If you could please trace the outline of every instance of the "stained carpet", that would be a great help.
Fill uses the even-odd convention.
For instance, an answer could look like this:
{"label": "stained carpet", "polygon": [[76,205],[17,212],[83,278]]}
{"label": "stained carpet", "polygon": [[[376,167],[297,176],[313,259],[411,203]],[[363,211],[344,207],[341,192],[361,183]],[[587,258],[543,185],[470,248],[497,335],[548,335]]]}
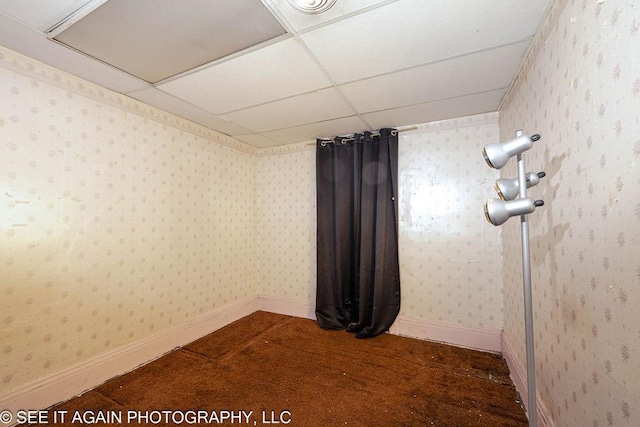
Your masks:
{"label": "stained carpet", "polygon": [[[115,378],[80,396],[50,408],[50,422],[56,412],[57,425],[103,424],[142,425],[237,425],[340,426],[527,426],[527,420],[521,408],[504,359],[498,355],[385,334],[372,339],[358,340],[345,331],[323,331],[313,321],[259,311],[124,375]],[[59,422],[64,412],[65,422]]]}

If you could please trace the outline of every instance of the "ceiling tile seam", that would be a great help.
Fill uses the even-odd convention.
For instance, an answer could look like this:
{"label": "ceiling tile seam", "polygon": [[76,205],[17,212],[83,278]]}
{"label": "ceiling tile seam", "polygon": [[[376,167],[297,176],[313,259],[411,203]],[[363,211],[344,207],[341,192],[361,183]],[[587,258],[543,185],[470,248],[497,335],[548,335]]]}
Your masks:
{"label": "ceiling tile seam", "polygon": [[[308,122],[298,125],[281,128],[273,129],[266,130],[258,132],[257,133],[264,136],[265,132],[266,133],[278,132],[287,130],[294,129],[306,126],[320,124],[343,119],[349,118],[358,117],[358,116],[354,114],[352,115],[336,117],[330,119],[314,121],[315,122]],[[365,130],[370,130],[369,128]],[[366,122],[364,123],[369,125]]]}
{"label": "ceiling tile seam", "polygon": [[468,93],[451,97],[441,98],[433,100],[415,103],[387,108],[378,110],[370,111],[363,114],[373,114],[403,108],[413,107],[421,105],[444,101],[457,99],[466,97],[474,95],[478,95],[505,90],[505,91],[509,89],[509,85],[501,88],[490,89],[482,91]]}
{"label": "ceiling tile seam", "polygon": [[[173,80],[182,76],[199,70],[203,67],[208,67],[216,64],[218,60],[227,59],[236,55],[243,55],[249,52],[249,49],[257,49],[290,38],[284,25],[265,7],[266,16],[277,21],[278,33],[282,32],[285,33],[265,41],[257,43],[249,47],[212,60],[207,57],[200,58],[203,62],[194,66],[186,64],[174,73],[170,75],[154,77],[150,77],[145,80],[150,84],[156,85]],[[91,58],[102,63],[107,64],[104,60],[99,60],[97,56],[94,56],[90,53],[86,53],[71,46],[72,42],[54,38],[76,24],[83,21],[89,16],[102,7],[109,0],[88,0],[88,2],[52,26],[45,35],[51,40],[55,40],[67,48],[72,49],[77,53],[82,53]],[[111,64],[116,69],[126,72],[126,70],[119,68],[117,64]],[[134,76],[135,70],[127,73]]]}
{"label": "ceiling tile seam", "polygon": [[319,24],[301,30],[296,34],[303,35],[314,31],[334,24],[351,18],[374,10],[379,8],[384,7],[397,2],[401,0],[387,0],[382,2],[381,2],[346,14],[323,22]]}
{"label": "ceiling tile seam", "polygon": [[[360,82],[417,68],[435,64],[472,55],[521,43],[531,39],[531,37],[516,41],[498,45],[491,47],[461,54],[434,61],[427,63],[407,67],[393,71],[383,73],[376,75],[339,84],[338,86],[345,86],[353,83]],[[328,86],[313,90],[293,95],[264,102],[233,110],[217,113],[213,113],[227,121],[231,122],[240,126],[245,127],[223,116],[229,114],[231,114],[253,108],[267,105],[273,103],[309,94],[328,89],[332,87],[336,88],[343,98],[348,96],[342,92],[341,88],[337,88],[334,82],[334,86]],[[407,106],[417,105],[428,102],[434,102],[450,98],[443,98],[436,100],[397,106],[391,108],[401,108]],[[348,105],[354,112],[356,116],[359,116],[369,127],[369,123],[361,117],[358,110],[349,101]],[[369,114],[373,112],[380,112],[390,109],[383,109],[372,111],[364,112],[360,114]],[[180,97],[174,96],[176,98],[193,105]],[[252,131],[256,133],[273,131],[272,130],[264,131]],[[297,127],[293,126],[285,129]],[[490,89],[490,91],[499,89]],[[312,53],[308,52],[312,57]],[[159,87],[155,89],[161,90]],[[467,96],[468,94],[460,96]]]}
{"label": "ceiling tile seam", "polygon": [[101,64],[112,69],[123,73],[139,82],[145,86],[141,90],[147,89],[153,86],[153,83],[147,81],[124,70],[106,62],[98,58],[77,49],[71,46],[54,39],[47,38],[47,41],[58,45]]}
{"label": "ceiling tile seam", "polygon": [[[467,116],[463,116],[464,119],[460,118],[455,118],[417,124],[413,125],[418,128],[407,132],[400,135],[408,135],[420,133],[436,132],[439,131],[491,125],[493,126],[497,124],[499,120],[499,113],[496,111]],[[309,142],[316,142],[312,140],[295,143],[285,144],[277,146],[259,148],[258,157],[267,157],[276,155],[291,154],[306,151],[315,151],[315,146],[309,144]]]}
{"label": "ceiling tile seam", "polygon": [[519,40],[490,47],[464,53],[428,62],[410,66],[362,78],[348,81],[339,84],[341,86],[345,86],[350,84],[362,82],[368,80],[398,73],[410,70],[433,65],[473,55],[511,46],[531,40],[532,36]]}
{"label": "ceiling tile seam", "polygon": [[84,18],[109,0],[91,0],[82,6],[52,25],[42,30],[42,32],[47,38],[51,40],[65,30]]}
{"label": "ceiling tile seam", "polygon": [[[132,91],[122,92],[124,94],[131,94],[153,88],[161,91],[165,94],[171,95],[157,87],[170,82],[221,64],[269,46],[294,37],[304,48],[313,59],[317,66],[318,60],[313,56],[308,48],[297,34],[295,30],[284,17],[273,11],[278,10],[275,5],[267,4],[268,0],[263,0],[263,2],[283,27],[290,34],[285,34],[218,59],[155,82],[148,82],[115,66],[46,35],[46,31],[51,31],[75,14],[91,5],[97,2],[94,0],[83,6],[44,31],[37,30],[3,13],[0,15],[33,33],[43,37],[48,41],[99,63],[105,66],[123,73],[139,81],[143,86]],[[288,97],[280,98],[234,110],[217,113],[213,113],[177,96],[172,97],[218,116],[233,113],[250,108],[256,107],[306,94],[312,93],[317,90],[323,90],[332,87],[336,88],[335,80],[329,78],[331,85],[311,91],[293,95]],[[88,14],[106,1],[98,0],[97,5],[89,9]],[[387,3],[392,3],[400,0],[392,0]],[[326,70],[322,69],[323,73],[327,76]],[[235,123],[228,119],[223,119]],[[350,104],[351,108],[355,110]]]}
{"label": "ceiling tile seam", "polygon": [[[195,67],[177,74],[158,81],[151,84],[155,87],[174,81],[198,72],[203,71],[209,68],[214,67],[254,52],[294,37],[293,35],[289,33],[271,39],[223,57],[204,64],[199,65]],[[287,32],[289,30],[283,26]]]}
{"label": "ceiling tile seam", "polygon": [[[189,106],[201,111],[215,116],[220,117],[219,115],[212,112],[191,102],[172,94],[165,91],[161,89],[151,86],[149,87],[140,89],[126,92],[124,95],[129,96],[149,89],[153,89],[158,91],[167,96],[182,102],[189,105]],[[233,123],[239,125],[231,120],[225,118],[223,119],[222,120]],[[143,100],[139,102],[144,102]]]}
{"label": "ceiling tile seam", "polygon": [[[509,86],[504,86],[502,87],[494,88],[476,92],[470,92],[450,97],[439,98],[431,100],[408,104],[404,104],[378,110],[368,111],[362,114],[371,114],[394,110],[397,109],[411,107],[438,102],[466,97],[474,95],[479,95],[494,92],[505,90],[509,90]],[[353,115],[336,117],[324,120],[320,120],[313,122],[282,128],[269,129],[257,131],[253,130],[253,133],[264,135],[264,133],[281,131],[295,128],[307,125],[322,123],[351,117],[355,117],[358,115]],[[228,119],[220,116],[223,120],[232,122],[242,127],[247,127]],[[369,124],[365,121],[367,125]]]}
{"label": "ceiling tile seam", "polygon": [[321,71],[333,86],[344,101],[359,119],[369,128],[368,130],[372,131],[373,127],[368,122],[359,112],[348,97],[346,96],[333,77],[314,54],[303,40],[295,29],[282,13],[272,2],[272,0],[262,0],[265,5],[270,9],[276,18],[282,22],[288,32],[290,32],[316,64]]}
{"label": "ceiling tile seam", "polygon": [[[260,135],[269,139],[275,142],[282,143],[263,134],[266,132],[271,132],[292,129],[303,125],[290,126],[290,127],[265,130],[259,131],[249,128],[235,121],[224,116],[224,114],[230,114],[246,110],[251,108],[263,106],[276,102],[314,93],[319,91],[333,88],[333,86],[326,86],[326,87],[319,89],[294,95],[287,97],[254,105],[247,107],[223,113],[214,113],[199,106],[191,102],[158,88],[152,88],[172,98],[179,100],[184,103],[199,110],[213,115],[224,121],[231,123],[248,130],[251,133],[232,133],[228,136],[256,135]],[[331,121],[348,117],[355,117],[355,115],[344,116],[308,123],[309,124],[313,124]],[[141,88],[143,89],[127,92],[126,95],[134,94],[148,89],[149,88]]]}
{"label": "ceiling tile seam", "polygon": [[[309,91],[297,93],[292,95],[263,102],[257,104],[253,104],[248,106],[233,110],[217,113],[212,113],[221,116],[228,114],[232,114],[253,108],[260,107],[279,102],[291,99],[302,96],[308,95],[325,90],[334,88],[334,86],[325,86],[320,88]],[[176,97],[180,100],[182,98]],[[157,88],[155,89],[161,90]]]}
{"label": "ceiling tile seam", "polygon": [[[237,133],[234,135],[245,135],[258,134],[258,132],[248,128],[232,120],[212,112],[201,107],[191,102],[167,92],[166,92],[161,89],[150,86],[151,87],[144,88],[137,90],[127,92],[123,95],[129,96],[149,89],[153,89],[158,91],[167,96],[182,102],[188,105],[193,108],[198,110],[204,113],[209,114],[218,118],[226,122],[231,123],[235,125],[243,128],[252,132],[243,134]],[[143,101],[137,100],[140,102],[145,102]],[[224,133],[219,131],[217,132]]]}
{"label": "ceiling tile seam", "polygon": [[[374,130],[370,123],[367,121],[343,91],[341,87],[337,84],[333,78],[331,78],[332,83],[333,83],[336,90],[346,103],[352,110],[359,119],[367,126],[369,131],[373,131]],[[319,65],[322,71],[328,74],[328,72],[323,66]],[[306,46],[305,44],[305,48],[308,49]],[[312,55],[315,58],[316,57]]]}
{"label": "ceiling tile seam", "polygon": [[263,5],[286,31],[293,35],[291,31],[291,27],[288,21],[284,19],[283,15],[275,12],[275,11],[280,9],[274,4],[273,4],[271,0],[259,0]]}
{"label": "ceiling tile seam", "polygon": [[[305,126],[312,125],[339,120],[347,118],[358,117],[355,113],[350,115],[340,115],[326,119],[318,120],[311,122],[307,121],[291,126],[280,128],[257,130],[249,129],[258,134],[263,134],[271,132],[276,132],[303,127]],[[238,125],[241,126],[246,128],[246,126]]]}

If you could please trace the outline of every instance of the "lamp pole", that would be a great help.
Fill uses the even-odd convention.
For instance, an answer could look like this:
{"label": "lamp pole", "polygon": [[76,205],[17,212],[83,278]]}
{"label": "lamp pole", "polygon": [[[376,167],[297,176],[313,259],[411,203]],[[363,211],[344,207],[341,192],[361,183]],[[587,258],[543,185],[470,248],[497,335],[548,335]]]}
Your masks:
{"label": "lamp pole", "polygon": [[[537,427],[537,412],[536,399],[533,321],[531,275],[528,214],[544,204],[543,200],[533,200],[527,197],[527,176],[523,152],[531,148],[534,141],[540,140],[540,135],[536,134],[525,138],[522,130],[517,130],[515,138],[502,144],[494,143],[486,145],[483,150],[483,155],[488,165],[493,168],[500,169],[506,164],[511,156],[517,155],[518,178],[514,180],[509,180],[501,179],[496,182],[495,187],[502,201],[495,199],[490,199],[484,204],[485,215],[488,221],[494,225],[500,225],[512,216],[521,215],[521,228],[524,302],[526,347],[527,381],[527,410],[529,417],[529,426]],[[545,176],[544,171],[531,176],[529,184],[533,186],[537,184],[540,178]],[[518,200],[513,200],[514,195],[510,189],[514,184],[517,179],[518,193]]]}
{"label": "lamp pole", "polygon": [[[521,221],[522,253],[523,277],[524,309],[525,313],[526,355],[528,401],[529,425],[532,427],[537,427],[536,387],[535,382],[535,367],[534,346],[533,323],[532,297],[531,280],[530,250],[529,235],[529,227],[527,214],[521,214]],[[524,156],[522,153],[517,155],[518,180],[519,184],[519,197],[524,200],[527,196],[526,173]],[[523,130],[517,130],[516,134],[517,138],[523,134]]]}

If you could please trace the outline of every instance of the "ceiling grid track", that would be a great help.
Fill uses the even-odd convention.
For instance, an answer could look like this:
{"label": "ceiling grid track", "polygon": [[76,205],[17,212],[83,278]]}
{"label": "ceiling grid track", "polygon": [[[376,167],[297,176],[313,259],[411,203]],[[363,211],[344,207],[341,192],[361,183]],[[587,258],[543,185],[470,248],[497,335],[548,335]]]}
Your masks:
{"label": "ceiling grid track", "polygon": [[348,97],[344,93],[333,77],[318,59],[286,18],[282,14],[277,7],[272,4],[270,0],[262,0],[262,1],[278,19],[285,28],[305,50],[307,53],[313,60],[331,83],[333,87],[338,93],[344,101],[352,110],[355,114],[367,127],[369,131],[374,131],[373,127],[368,122],[359,112]]}
{"label": "ceiling grid track", "polygon": [[[287,0],[159,0],[60,0],[43,2],[0,1],[0,45],[82,79],[229,136],[257,148],[299,143],[365,130],[373,131],[385,127],[402,127],[497,111],[510,86],[518,82],[516,75],[543,24],[553,0],[511,0],[507,9],[503,0],[485,0],[481,3],[464,0],[334,0],[300,1],[301,13]],[[311,13],[311,6],[329,6],[321,13]]]}

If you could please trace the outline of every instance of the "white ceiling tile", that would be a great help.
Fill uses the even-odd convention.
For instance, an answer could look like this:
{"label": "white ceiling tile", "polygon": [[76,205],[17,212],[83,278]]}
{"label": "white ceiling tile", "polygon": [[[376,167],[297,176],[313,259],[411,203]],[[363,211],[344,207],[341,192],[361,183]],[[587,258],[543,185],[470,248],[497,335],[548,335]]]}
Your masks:
{"label": "white ceiling tile", "polygon": [[308,123],[318,122],[352,115],[355,113],[334,88],[330,88],[304,94],[278,101],[226,114],[221,116],[256,132],[261,132],[292,127]]}
{"label": "white ceiling tile", "polygon": [[466,0],[402,0],[309,32],[300,36],[337,83],[352,81],[421,64],[425,64],[466,53],[523,40],[533,35],[547,7],[546,1],[497,0],[471,1]]}
{"label": "white ceiling tile", "polygon": [[352,103],[359,113],[364,113],[421,103],[508,87],[528,48],[528,41],[431,64],[352,83],[341,86],[342,90]]}
{"label": "white ceiling tile", "polygon": [[477,114],[494,111],[496,111],[507,89],[498,90],[421,104],[376,112],[363,115],[364,119],[368,122],[376,129],[388,127],[397,127],[429,122]]}
{"label": "white ceiling tile", "polygon": [[233,135],[234,138],[246,143],[255,147],[262,148],[272,147],[281,145],[284,143],[268,138],[261,134],[243,134],[241,135]]}
{"label": "white ceiling tile", "polygon": [[276,140],[284,144],[295,143],[312,140],[319,138],[329,138],[338,135],[345,135],[364,130],[368,127],[364,123],[358,116],[351,116],[324,122],[314,123],[296,127],[263,133],[266,137]]}
{"label": "white ceiling tile", "polygon": [[332,20],[340,18],[348,14],[354,13],[370,7],[384,3],[387,3],[391,0],[338,0],[330,9],[323,13],[319,14],[308,14],[302,13],[296,10],[289,4],[287,0],[272,0],[275,5],[295,31],[299,32],[305,29],[320,25]]}
{"label": "white ceiling tile", "polygon": [[91,56],[150,82],[156,82],[283,35],[287,32],[260,0],[218,0],[214,2],[207,0],[109,0],[53,38]]}
{"label": "white ceiling tile", "polygon": [[159,88],[180,98],[187,99],[191,102],[214,113],[225,113],[330,86],[330,82],[297,40],[291,38],[188,75],[158,86]]}
{"label": "white ceiling tile", "polygon": [[150,88],[145,90],[129,93],[127,95],[153,106],[191,120],[202,125],[226,134],[243,133],[249,133],[249,130],[227,120],[225,120],[203,109],[176,98],[157,89]]}
{"label": "white ceiling tile", "polygon": [[1,13],[31,28],[42,31],[57,23],[92,0],[39,0],[35,1],[23,0],[0,0],[0,13]]}
{"label": "white ceiling tile", "polygon": [[[484,0],[477,2],[462,0],[340,0],[323,15],[305,15],[294,11],[285,0],[241,0],[261,2],[292,35],[287,34],[193,69],[152,85],[104,63],[47,39],[42,32],[79,8],[122,0],[0,0],[0,45],[102,86],[130,96],[259,147],[297,142],[392,126],[396,127],[496,110],[507,86],[512,80],[531,37],[540,24],[552,0]],[[174,55],[167,55],[163,60],[172,61]],[[117,48],[127,42],[112,43]],[[227,16],[229,24],[238,21]],[[341,86],[339,92],[334,86],[335,81]]]}

